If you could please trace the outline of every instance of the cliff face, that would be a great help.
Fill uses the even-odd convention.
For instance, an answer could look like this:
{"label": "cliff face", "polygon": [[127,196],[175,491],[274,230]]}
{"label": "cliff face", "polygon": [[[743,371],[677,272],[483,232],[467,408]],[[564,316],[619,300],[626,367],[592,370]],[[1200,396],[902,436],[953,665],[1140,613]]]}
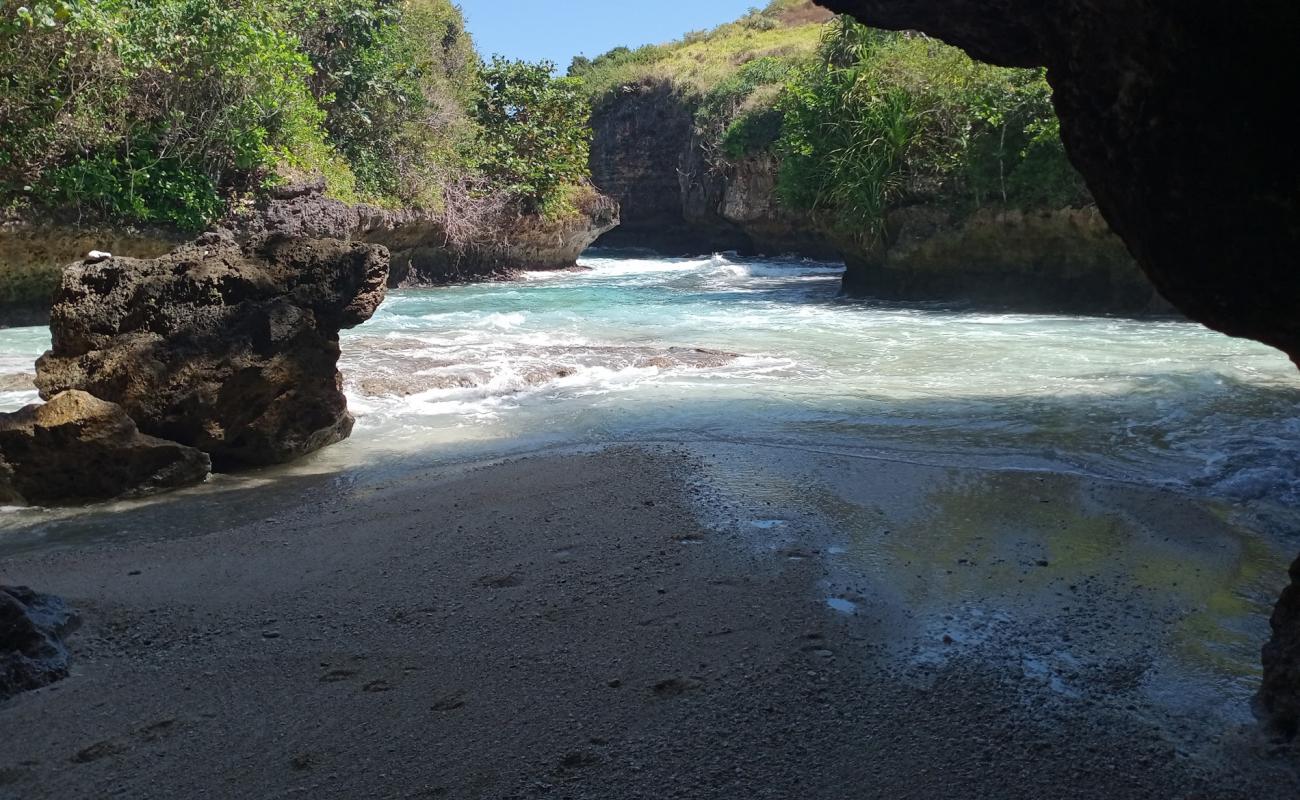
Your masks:
{"label": "cliff face", "polygon": [[[346,204],[323,196],[323,184],[284,188],[253,212],[234,217],[221,224],[245,239],[270,233],[292,238],[329,238],[383,245],[392,252],[391,287],[446,284],[506,277],[520,271],[572,268],[581,252],[604,233],[619,225],[618,203],[594,192],[580,199],[574,214],[554,221],[526,215],[506,215],[489,235],[452,236],[438,219],[422,212]],[[0,228],[0,326],[44,324],[64,267],[95,249],[130,258],[157,259],[193,237],[175,230],[142,230],[12,223]]]}
{"label": "cliff face", "polygon": [[886,299],[963,301],[983,306],[1076,313],[1167,313],[1172,312],[1095,209],[1052,209],[1034,213],[988,207],[970,213],[934,202],[895,209],[889,216],[885,241],[867,247],[817,214],[790,209],[777,201],[778,162],[772,154],[759,153],[732,160],[712,159],[694,127],[695,103],[665,82],[627,87],[595,112],[592,172],[596,186],[621,201],[622,227],[598,241],[603,245],[648,247],[674,255],[723,250],[845,260],[848,267],[843,285],[848,294]]}
{"label": "cliff face", "polygon": [[449,284],[504,277],[520,271],[573,268],[579,255],[599,237],[619,224],[619,206],[614,200],[594,192],[581,199],[574,214],[553,221],[534,216],[508,214],[496,221],[500,229],[457,239],[437,217],[415,210],[390,210],[364,205],[349,205],[322,196],[314,187],[273,199],[236,227],[244,235],[274,234],[292,238],[332,238],[384,245],[390,251],[392,263],[389,282],[390,287]]}
{"label": "cliff face", "polygon": [[621,225],[599,240],[603,246],[650,247],[668,254],[694,254],[707,251],[737,249],[748,246],[743,232],[731,226],[704,226],[687,222],[683,184],[689,182],[684,171],[689,171],[695,108],[694,102],[665,81],[652,81],[622,87],[617,96],[601,104],[593,113],[590,164],[593,183],[602,193],[616,199],[621,210]]}

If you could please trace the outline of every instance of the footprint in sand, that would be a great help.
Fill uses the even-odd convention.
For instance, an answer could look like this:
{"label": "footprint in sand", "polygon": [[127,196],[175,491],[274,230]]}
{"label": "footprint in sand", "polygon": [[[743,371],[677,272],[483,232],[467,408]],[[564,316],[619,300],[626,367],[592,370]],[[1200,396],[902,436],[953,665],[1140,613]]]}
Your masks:
{"label": "footprint in sand", "polygon": [[515,573],[511,573],[506,575],[489,575],[481,577],[478,581],[478,585],[490,588],[507,588],[520,586],[523,582],[521,578]]}
{"label": "footprint in sand", "polygon": [[652,691],[657,697],[664,698],[676,697],[697,689],[703,685],[701,681],[691,678],[674,677],[660,681],[653,686]]}
{"label": "footprint in sand", "polygon": [[439,712],[443,712],[455,710],[465,706],[465,692],[452,692],[441,696],[436,699],[431,706],[431,710]]}

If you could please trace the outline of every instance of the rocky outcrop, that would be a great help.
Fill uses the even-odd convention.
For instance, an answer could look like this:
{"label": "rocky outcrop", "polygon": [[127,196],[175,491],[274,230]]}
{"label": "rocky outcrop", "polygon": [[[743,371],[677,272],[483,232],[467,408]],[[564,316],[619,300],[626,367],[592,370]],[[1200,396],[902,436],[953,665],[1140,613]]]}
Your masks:
{"label": "rocky outcrop", "polygon": [[521,271],[573,268],[579,255],[599,237],[619,224],[619,204],[593,191],[581,196],[573,213],[557,219],[500,211],[484,231],[473,230],[461,235],[453,235],[440,217],[417,209],[391,210],[365,205],[351,205],[325,197],[323,184],[284,190],[266,199],[256,212],[233,222],[239,238],[255,238],[271,235],[289,238],[328,238],[384,245],[391,254],[390,286],[442,285],[513,276]]}
{"label": "rocky outcrop", "polygon": [[52,349],[37,361],[37,387],[45,399],[75,388],[120,405],[144,432],[210,453],[214,466],[221,470],[286,462],[349,436],[353,422],[340,386],[338,332],[368,320],[383,299],[388,275],[388,252],[381,246],[337,241],[272,237],[241,243],[228,234],[208,234],[153,261],[118,257],[68,266],[51,315]]}
{"label": "rocky outcrop", "polygon": [[209,456],[195,449],[140,433],[123,408],[79,391],[67,391],[53,397],[48,403],[30,406],[11,414],[0,414],[0,504],[62,505],[106,500],[122,496],[138,496],[200,483],[210,472]]}
{"label": "rocky outcrop", "polygon": [[845,291],[849,294],[889,300],[924,300],[957,301],[983,307],[1006,307],[1026,311],[1077,313],[1173,314],[1175,310],[1161,298],[1095,208],[1026,211],[985,207],[965,216],[937,207],[922,206],[897,209],[889,215],[886,245],[874,251],[846,250]]}
{"label": "rocky outcrop", "polygon": [[1290,568],[1291,583],[1284,591],[1271,617],[1272,637],[1262,650],[1263,678],[1256,699],[1256,711],[1284,735],[1294,738],[1300,731],[1300,557]]}
{"label": "rocky outcrop", "polygon": [[[277,235],[285,238],[334,239],[384,245],[391,253],[390,286],[442,285],[512,277],[523,271],[573,268],[582,251],[619,224],[619,203],[594,191],[579,193],[571,213],[554,218],[496,209],[492,216],[453,234],[440,216],[416,209],[388,209],[362,204],[348,204],[325,196],[325,183],[318,181],[276,188],[254,208],[234,213],[219,224],[241,240],[254,241]],[[0,326],[44,325],[64,266],[96,250],[137,258],[157,258],[193,238],[175,230],[83,227],[72,223],[40,225],[11,222],[0,226]]]}
{"label": "rocky outcrop", "polygon": [[36,593],[24,587],[15,588],[0,586],[0,702],[20,692],[40,688],[68,676],[69,656],[61,638],[75,626],[76,617],[60,599]]}
{"label": "rocky outcrop", "polygon": [[649,247],[663,253],[677,255],[745,248],[749,242],[735,226],[711,229],[688,223],[684,212],[683,170],[689,170],[690,147],[693,137],[696,102],[668,81],[650,80],[621,87],[616,95],[600,103],[593,111],[591,123],[593,131],[590,159],[591,180],[599,191],[617,200],[621,210],[621,224],[599,240],[603,247]]}

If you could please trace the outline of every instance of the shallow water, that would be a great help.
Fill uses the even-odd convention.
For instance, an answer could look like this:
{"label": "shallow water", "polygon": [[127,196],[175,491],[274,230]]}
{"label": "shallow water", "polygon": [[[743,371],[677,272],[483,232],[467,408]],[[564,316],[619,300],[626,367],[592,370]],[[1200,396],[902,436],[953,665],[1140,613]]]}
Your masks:
{"label": "shallow water", "polygon": [[[838,297],[838,265],[718,257],[690,260],[594,254],[584,259],[591,272],[537,274],[528,282],[396,293],[369,323],[345,335],[343,368],[359,423],[356,450],[466,449],[487,452],[541,444],[643,439],[744,441],[902,454],[939,461],[960,458],[1013,466],[1063,468],[1122,479],[1189,487],[1233,498],[1300,503],[1300,381],[1288,360],[1272,348],[1226,337],[1184,322],[988,313],[847,301]],[[706,348],[740,354],[729,363],[700,366],[654,356],[667,347]]]}

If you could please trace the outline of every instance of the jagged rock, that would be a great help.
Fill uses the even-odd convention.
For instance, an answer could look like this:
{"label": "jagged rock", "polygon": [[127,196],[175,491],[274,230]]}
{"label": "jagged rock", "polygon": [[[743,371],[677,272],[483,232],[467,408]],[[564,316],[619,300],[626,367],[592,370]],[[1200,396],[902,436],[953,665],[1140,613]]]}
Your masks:
{"label": "jagged rock", "polygon": [[0,701],[20,692],[39,688],[68,676],[69,656],[61,638],[75,626],[76,617],[59,598],[39,594],[25,587],[15,588],[0,586]]}
{"label": "jagged rock", "polygon": [[1256,698],[1256,707],[1260,715],[1286,736],[1295,737],[1300,731],[1300,557],[1290,568],[1291,583],[1283,593],[1271,617],[1272,637],[1263,649],[1262,658],[1264,670],[1262,683]]}
{"label": "jagged rock", "polygon": [[348,437],[353,423],[340,387],[338,331],[368,320],[384,298],[389,260],[384,247],[330,240],[268,238],[241,244],[227,234],[208,234],[156,260],[114,258],[101,262],[72,264],[66,269],[50,320],[54,347],[37,361],[37,386],[44,398],[75,388],[121,405],[143,431],[209,452],[218,470],[282,463]]}
{"label": "jagged rock", "polygon": [[521,271],[573,268],[579,255],[599,237],[619,224],[619,206],[615,201],[592,190],[579,199],[577,212],[556,220],[504,211],[482,230],[469,231],[462,239],[452,235],[440,217],[418,209],[389,210],[367,205],[350,205],[324,196],[322,183],[306,183],[277,190],[249,217],[239,222],[238,231],[241,238],[257,238],[269,235],[293,238],[332,238],[384,245],[391,253],[390,287],[436,285],[511,277]]}
{"label": "jagged rock", "polygon": [[139,433],[136,425],[120,407],[77,390],[60,393],[45,404],[32,405],[14,413],[0,414],[0,502],[48,505],[92,502],[126,495],[137,496],[203,482],[210,470],[209,456],[195,449]]}
{"label": "jagged rock", "polygon": [[880,28],[921,30],[963,48],[979,59],[1007,66],[1047,66],[1067,153],[1086,180],[1106,220],[1127,245],[1161,294],[1188,317],[1229,334],[1256,339],[1284,350],[1300,365],[1300,316],[1295,311],[1300,292],[1300,189],[1300,150],[1294,146],[1291,116],[1300,91],[1294,81],[1275,82],[1261,77],[1294,74],[1293,45],[1300,40],[1300,4],[1290,0],[1261,0],[1226,8],[1164,0],[818,0],[822,5]]}

